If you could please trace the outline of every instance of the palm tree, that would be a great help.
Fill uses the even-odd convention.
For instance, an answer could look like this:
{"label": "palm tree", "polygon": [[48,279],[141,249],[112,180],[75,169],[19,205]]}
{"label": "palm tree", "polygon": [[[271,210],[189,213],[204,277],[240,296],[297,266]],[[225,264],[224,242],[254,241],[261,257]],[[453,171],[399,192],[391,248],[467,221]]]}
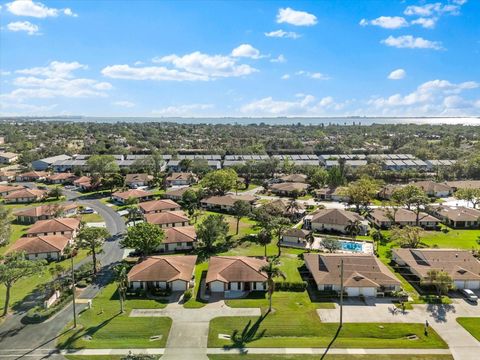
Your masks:
{"label": "palm tree", "polygon": [[120,312],[124,314],[124,303],[126,299],[126,293],[128,286],[128,275],[127,268],[125,264],[119,264],[114,267],[115,276],[115,280],[117,284],[117,288],[120,304]]}
{"label": "palm tree", "polygon": [[307,243],[309,246],[310,250],[311,250],[315,239],[312,231],[311,231],[306,235],[305,239]]}
{"label": "palm tree", "polygon": [[92,256],[93,274],[96,275],[97,273],[97,255],[103,251],[102,247],[105,241],[110,235],[108,231],[104,228],[90,227],[86,227],[81,229],[77,238],[77,243],[80,248],[88,249],[88,254]]}
{"label": "palm tree", "polygon": [[277,277],[286,278],[284,273],[283,273],[278,266],[279,262],[276,258],[270,258],[265,265],[260,268],[260,271],[265,273],[267,276],[267,288],[269,296],[269,308],[268,312],[272,311],[272,298],[275,288],[275,284],[273,279]]}
{"label": "palm tree", "polygon": [[263,228],[257,236],[257,239],[259,244],[264,246],[264,256],[267,257],[267,248],[268,244],[270,244],[272,239],[272,235],[271,232]]}
{"label": "palm tree", "polygon": [[345,226],[345,231],[353,237],[351,238],[354,238],[361,233],[362,229],[362,225],[360,221],[361,220],[349,220],[349,221],[346,227]]}
{"label": "palm tree", "polygon": [[135,225],[135,220],[142,214],[138,207],[134,205],[131,205],[127,207],[128,215],[127,213],[128,220],[129,222],[133,221],[133,225]]}
{"label": "palm tree", "polygon": [[374,251],[375,255],[377,253],[378,243],[384,239],[384,237],[381,231],[377,229],[376,229],[372,231],[371,235],[374,242]]}
{"label": "palm tree", "polygon": [[291,199],[290,199],[286,208],[286,211],[293,219],[300,208],[300,206],[298,202],[293,198]]}

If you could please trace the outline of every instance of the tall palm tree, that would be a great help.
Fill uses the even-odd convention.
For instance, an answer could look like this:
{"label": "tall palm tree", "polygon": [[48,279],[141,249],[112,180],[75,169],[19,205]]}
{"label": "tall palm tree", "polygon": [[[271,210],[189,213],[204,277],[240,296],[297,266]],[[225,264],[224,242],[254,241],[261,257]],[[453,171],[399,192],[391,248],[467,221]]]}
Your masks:
{"label": "tall palm tree", "polygon": [[346,227],[345,226],[345,231],[353,237],[351,238],[354,238],[361,233],[362,229],[362,228],[360,220],[349,220],[349,221]]}
{"label": "tall palm tree", "polygon": [[374,242],[374,251],[375,255],[377,253],[378,243],[384,239],[384,237],[382,233],[379,229],[376,229],[372,231],[371,235]]}
{"label": "tall palm tree", "polygon": [[315,239],[313,233],[313,231],[311,231],[306,235],[305,239],[310,248],[310,250],[311,250]]}
{"label": "tall palm tree", "polygon": [[274,278],[279,277],[284,279],[286,278],[284,274],[278,266],[279,262],[276,258],[271,258],[267,260],[267,264],[261,267],[260,271],[265,273],[267,276],[267,288],[269,296],[269,308],[268,312],[272,311],[272,298],[275,288]]}
{"label": "tall palm tree", "polygon": [[125,264],[122,263],[117,265],[114,268],[115,276],[115,280],[117,284],[117,289],[119,297],[120,305],[120,312],[124,314],[124,303],[126,299],[126,293],[128,286],[128,273],[127,268]]}
{"label": "tall palm tree", "polygon": [[292,217],[296,217],[295,216],[300,208],[300,206],[298,202],[293,198],[291,199],[290,199],[287,205],[286,210],[287,214]]}
{"label": "tall palm tree", "polygon": [[272,239],[272,235],[270,231],[266,229],[262,229],[257,236],[257,240],[259,244],[264,246],[264,256],[267,257],[267,248],[268,244],[270,244]]}

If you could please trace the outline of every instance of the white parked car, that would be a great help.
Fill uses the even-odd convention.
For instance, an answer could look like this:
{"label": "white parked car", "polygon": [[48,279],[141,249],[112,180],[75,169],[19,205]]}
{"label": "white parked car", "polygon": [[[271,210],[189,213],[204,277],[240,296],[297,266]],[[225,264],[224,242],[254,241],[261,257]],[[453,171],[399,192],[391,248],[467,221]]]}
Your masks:
{"label": "white parked car", "polygon": [[460,291],[465,298],[467,300],[471,302],[476,303],[478,302],[478,297],[472,290],[468,289],[461,289]]}

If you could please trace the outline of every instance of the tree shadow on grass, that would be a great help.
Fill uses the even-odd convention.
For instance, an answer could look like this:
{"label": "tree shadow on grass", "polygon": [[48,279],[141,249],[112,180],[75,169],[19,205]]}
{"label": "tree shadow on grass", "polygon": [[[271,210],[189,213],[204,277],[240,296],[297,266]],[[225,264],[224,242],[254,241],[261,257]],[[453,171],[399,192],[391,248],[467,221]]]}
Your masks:
{"label": "tree shadow on grass", "polygon": [[224,347],[224,348],[229,349],[234,348],[241,349],[245,348],[248,343],[255,341],[263,337],[266,333],[266,329],[261,330],[263,331],[258,332],[260,326],[263,321],[269,313],[268,312],[262,315],[252,324],[252,320],[249,321],[240,333],[239,330],[235,329],[232,334],[231,337],[232,344]]}

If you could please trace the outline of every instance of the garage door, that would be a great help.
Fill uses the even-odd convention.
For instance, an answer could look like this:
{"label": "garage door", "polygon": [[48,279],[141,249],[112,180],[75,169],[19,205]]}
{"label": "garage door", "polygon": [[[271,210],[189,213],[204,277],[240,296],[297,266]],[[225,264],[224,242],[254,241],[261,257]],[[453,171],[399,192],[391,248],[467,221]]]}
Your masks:
{"label": "garage door", "polygon": [[467,281],[467,288],[470,289],[480,289],[480,281]]}
{"label": "garage door", "polygon": [[457,289],[464,289],[465,287],[465,282],[463,281],[455,281],[454,284]]}
{"label": "garage door", "polygon": [[361,294],[367,297],[375,297],[376,295],[376,289],[372,287],[367,287],[369,288],[361,288],[360,291]]}
{"label": "garage door", "polygon": [[178,280],[173,282],[172,283],[172,290],[175,291],[185,291],[186,289],[186,282]]}
{"label": "garage door", "polygon": [[347,291],[348,296],[353,296],[351,297],[359,296],[360,292],[359,293],[359,288],[355,287],[349,287],[345,288],[346,293]]}
{"label": "garage door", "polygon": [[223,292],[224,290],[224,284],[223,282],[215,281],[210,283],[210,290],[213,292]]}

